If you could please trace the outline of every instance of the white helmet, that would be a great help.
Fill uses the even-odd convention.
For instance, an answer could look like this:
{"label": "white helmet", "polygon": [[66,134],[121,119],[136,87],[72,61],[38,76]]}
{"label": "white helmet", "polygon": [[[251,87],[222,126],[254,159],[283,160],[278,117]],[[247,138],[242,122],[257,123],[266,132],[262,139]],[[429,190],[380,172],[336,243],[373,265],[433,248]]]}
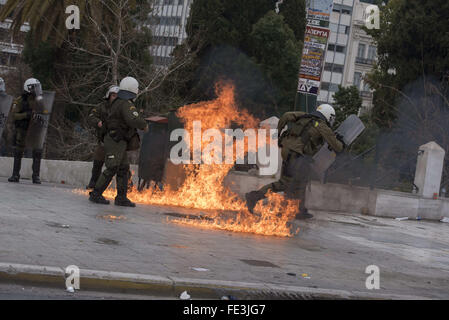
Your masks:
{"label": "white helmet", "polygon": [[34,78],[29,78],[31,79],[26,80],[24,84],[24,91],[30,93],[31,93],[31,91],[32,87],[38,84],[40,84],[40,81]]}
{"label": "white helmet", "polygon": [[135,99],[137,96],[139,92],[139,84],[137,80],[135,78],[131,77],[126,77],[120,82],[120,86],[119,97],[123,99],[128,100]]}
{"label": "white helmet", "polygon": [[111,93],[113,93],[117,94],[119,92],[120,88],[118,86],[114,85],[113,85],[111,86],[110,86],[104,98],[106,100],[108,100],[110,96]]}
{"label": "white helmet", "polygon": [[335,110],[331,105],[327,104],[321,104],[317,109],[317,111],[321,113],[326,119],[331,126],[333,126],[334,122],[335,122],[336,114]]}

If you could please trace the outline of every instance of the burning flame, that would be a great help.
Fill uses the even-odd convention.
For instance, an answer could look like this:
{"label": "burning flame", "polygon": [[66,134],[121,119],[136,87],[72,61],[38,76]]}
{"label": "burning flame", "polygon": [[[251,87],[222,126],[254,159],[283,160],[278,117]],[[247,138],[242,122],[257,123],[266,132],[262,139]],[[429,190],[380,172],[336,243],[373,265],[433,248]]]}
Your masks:
{"label": "burning flame", "polygon": [[[230,190],[224,186],[223,181],[234,165],[222,164],[208,164],[194,165],[182,165],[186,176],[182,186],[177,190],[172,190],[167,184],[162,191],[157,188],[151,188],[140,193],[135,189],[127,195],[131,200],[138,203],[173,206],[207,210],[209,220],[171,219],[174,223],[210,229],[217,229],[274,236],[290,237],[299,231],[292,232],[288,222],[293,219],[297,212],[298,200],[288,200],[279,194],[267,193],[267,199],[258,203],[254,209],[255,215],[249,214],[245,202]],[[184,124],[187,131],[193,136],[193,121],[201,120],[203,132],[210,128],[223,129],[230,128],[233,123],[245,128],[257,128],[259,121],[253,117],[245,110],[239,110],[236,104],[233,84],[223,84],[216,87],[218,97],[214,100],[186,106],[179,109],[177,114]],[[115,190],[108,189],[105,193],[105,197],[111,198],[115,196]]]}

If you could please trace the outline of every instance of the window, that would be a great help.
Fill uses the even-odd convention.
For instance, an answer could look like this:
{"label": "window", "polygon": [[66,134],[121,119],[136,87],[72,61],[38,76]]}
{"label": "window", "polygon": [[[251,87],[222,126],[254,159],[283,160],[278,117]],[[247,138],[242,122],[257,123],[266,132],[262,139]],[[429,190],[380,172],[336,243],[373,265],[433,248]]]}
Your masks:
{"label": "window", "polygon": [[331,32],[335,32],[334,33],[338,32],[338,25],[334,23],[330,23],[330,28]]}
{"label": "window", "polygon": [[362,43],[359,43],[358,50],[358,52],[357,57],[360,58],[365,58],[365,55],[366,45]]}
{"label": "window", "polygon": [[371,89],[368,83],[365,81],[363,87],[363,91],[366,92],[370,91]]}
{"label": "window", "polygon": [[181,18],[179,17],[170,17],[162,16],[164,17],[160,17],[160,24],[163,25],[171,26],[172,25],[180,25],[181,23]]}
{"label": "window", "polygon": [[11,41],[11,37],[10,33],[8,29],[0,28],[0,41],[5,42],[9,42]]}
{"label": "window", "polygon": [[337,92],[338,90],[339,85],[338,84],[330,83],[329,87],[329,91],[333,92]]}
{"label": "window", "polygon": [[176,46],[178,43],[178,38],[174,37],[168,37],[158,36],[154,36],[153,39],[153,45],[168,46]]}
{"label": "window", "polygon": [[153,59],[155,65],[160,65],[165,66],[169,65],[172,61],[173,58],[172,57],[168,57],[154,56]]}
{"label": "window", "polygon": [[338,32],[341,34],[349,34],[350,30],[350,27],[348,26],[340,25],[338,28]]}
{"label": "window", "polygon": [[346,47],[342,46],[337,45],[336,48],[336,52],[344,53],[345,52],[345,48]]}
{"label": "window", "polygon": [[327,71],[339,73],[343,73],[344,67],[343,65],[328,63],[326,63],[324,67],[324,70]]}
{"label": "window", "polygon": [[334,51],[335,49],[335,45],[333,44],[329,44],[328,47],[328,51]]}
{"label": "window", "polygon": [[371,60],[375,60],[377,55],[377,50],[376,46],[374,46],[370,45],[368,49],[368,59]]}
{"label": "window", "polygon": [[328,91],[329,89],[329,85],[331,85],[327,82],[322,82],[321,85],[321,89],[324,90]]}
{"label": "window", "polygon": [[0,65],[8,65],[8,54],[3,52],[1,53],[0,54]]}
{"label": "window", "polygon": [[358,72],[355,72],[354,75],[354,79],[353,83],[355,87],[356,86],[360,91],[360,87],[362,79],[362,73]]}

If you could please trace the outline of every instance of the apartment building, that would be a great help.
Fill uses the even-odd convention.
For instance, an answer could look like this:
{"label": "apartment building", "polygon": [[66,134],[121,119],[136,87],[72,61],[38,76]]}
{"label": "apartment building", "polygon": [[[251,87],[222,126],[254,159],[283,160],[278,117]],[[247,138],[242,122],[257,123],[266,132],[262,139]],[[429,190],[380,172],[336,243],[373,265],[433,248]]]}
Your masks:
{"label": "apartment building", "polygon": [[168,66],[172,61],[171,54],[176,45],[180,44],[188,37],[185,30],[190,10],[190,6],[193,0],[155,0],[154,6],[149,21],[153,36],[153,43],[150,49],[151,54],[153,57],[155,65],[162,66]]}
{"label": "apartment building", "polygon": [[338,91],[339,84],[345,87],[354,85],[359,89],[363,102],[363,108],[362,112],[370,109],[372,105],[372,92],[368,85],[364,79],[365,75],[371,71],[377,57],[377,49],[373,42],[371,37],[365,33],[362,29],[365,23],[366,17],[365,8],[376,1],[374,0],[334,0],[334,4],[333,11],[331,15],[330,26],[331,31],[320,90],[318,99],[318,103],[334,103],[333,95]]}
{"label": "apartment building", "polygon": [[[0,75],[8,72],[15,69],[15,65],[19,62],[19,57],[23,49],[23,46],[25,34],[30,29],[28,23],[21,27],[22,34],[14,37],[10,29],[11,25],[11,20],[7,20],[0,23]],[[6,0],[0,0],[0,9],[6,2]]]}

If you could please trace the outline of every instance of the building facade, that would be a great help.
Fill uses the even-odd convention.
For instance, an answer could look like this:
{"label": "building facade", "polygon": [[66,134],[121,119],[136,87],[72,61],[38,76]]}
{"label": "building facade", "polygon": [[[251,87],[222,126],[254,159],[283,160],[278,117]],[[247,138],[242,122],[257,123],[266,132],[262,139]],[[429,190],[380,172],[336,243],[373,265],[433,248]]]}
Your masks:
{"label": "building facade", "polygon": [[168,66],[172,61],[171,54],[176,45],[180,44],[187,38],[186,29],[187,20],[190,12],[190,6],[193,0],[155,0],[149,23],[153,34],[153,43],[150,49],[151,54],[154,60],[154,64],[158,66]]}
{"label": "building facade", "polygon": [[377,49],[371,37],[364,32],[362,28],[365,24],[366,16],[366,8],[376,1],[372,0],[334,0],[334,7],[331,16],[331,20],[330,27],[331,31],[321,85],[321,88],[318,99],[318,103],[334,103],[333,95],[338,91],[338,85],[345,87],[354,85],[359,89],[363,102],[363,108],[361,112],[369,110],[372,106],[372,91],[364,78],[372,69],[377,57]]}
{"label": "building facade", "polygon": [[[4,74],[10,71],[15,69],[15,65],[19,62],[19,57],[23,49],[24,38],[25,36],[25,32],[29,31],[29,25],[25,24],[21,29],[21,34],[15,37],[13,35],[10,29],[11,25],[11,20],[7,19],[3,22],[0,22],[0,75]],[[0,9],[6,2],[6,0],[0,0]]]}

